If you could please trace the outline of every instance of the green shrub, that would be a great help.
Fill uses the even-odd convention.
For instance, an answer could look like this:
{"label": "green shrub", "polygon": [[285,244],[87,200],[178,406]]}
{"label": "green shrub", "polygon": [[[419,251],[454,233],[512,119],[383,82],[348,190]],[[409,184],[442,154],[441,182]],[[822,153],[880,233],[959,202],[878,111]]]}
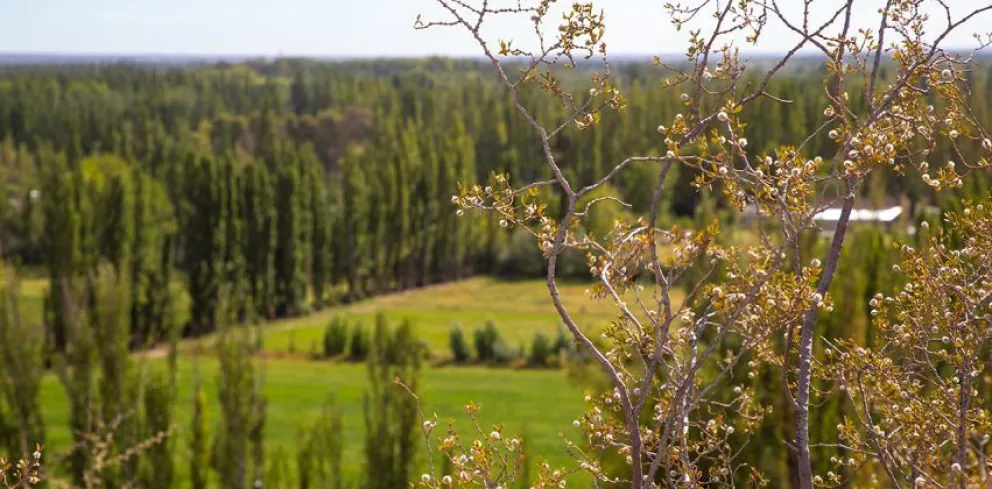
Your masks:
{"label": "green shrub", "polygon": [[369,340],[368,336],[364,331],[361,323],[356,323],[352,330],[349,346],[349,358],[352,360],[363,360],[367,357],[369,348]]}
{"label": "green shrub", "polygon": [[324,357],[329,358],[336,357],[346,352],[348,336],[347,325],[342,319],[335,317],[331,321],[325,330],[323,341],[324,345]]}
{"label": "green shrub", "polygon": [[534,366],[547,366],[549,358],[552,354],[552,345],[548,338],[543,333],[537,332],[532,341],[530,361]]}
{"label": "green shrub", "polygon": [[490,362],[505,363],[524,357],[523,346],[516,350],[505,343],[495,325],[492,321],[487,321],[484,327],[474,332],[474,344],[478,360],[483,363]]}
{"label": "green shrub", "polygon": [[453,358],[456,363],[463,363],[469,360],[469,347],[466,341],[465,336],[460,326],[456,325],[451,330],[449,337],[449,342]]}
{"label": "green shrub", "polygon": [[486,362],[493,361],[495,357],[496,344],[502,341],[493,321],[487,321],[483,329],[476,330],[474,333],[474,344],[476,352],[476,356],[480,362]]}
{"label": "green shrub", "polygon": [[554,342],[551,347],[552,353],[558,355],[562,352],[568,350],[569,346],[569,341],[565,335],[564,331],[559,328]]}

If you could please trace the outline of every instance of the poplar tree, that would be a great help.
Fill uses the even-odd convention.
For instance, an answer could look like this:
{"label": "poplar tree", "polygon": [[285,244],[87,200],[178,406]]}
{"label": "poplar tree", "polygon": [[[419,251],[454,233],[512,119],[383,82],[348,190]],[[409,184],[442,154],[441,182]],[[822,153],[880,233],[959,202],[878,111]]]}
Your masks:
{"label": "poplar tree", "polygon": [[64,351],[67,343],[67,319],[64,315],[67,305],[63,303],[65,298],[60,287],[86,268],[89,250],[89,238],[87,234],[87,220],[92,219],[79,174],[71,169],[67,160],[63,155],[56,155],[45,149],[40,156],[42,166],[45,170],[42,179],[44,227],[44,254],[46,258],[50,287],[46,302],[46,319],[54,349],[59,352]]}
{"label": "poplar tree", "polygon": [[411,482],[416,458],[419,428],[419,417],[415,399],[395,384],[395,379],[399,378],[414,392],[419,391],[419,377],[422,351],[409,322],[404,321],[395,332],[391,332],[384,315],[377,316],[367,364],[370,386],[364,397],[365,438],[365,475],[364,488],[369,489],[402,487]]}
{"label": "poplar tree", "polygon": [[276,311],[278,316],[291,316],[303,312],[305,304],[310,256],[310,234],[312,230],[309,210],[307,206],[309,199],[309,188],[303,180],[305,166],[313,163],[312,151],[296,152],[295,148],[283,147],[282,152],[283,159],[276,174],[276,194],[277,242],[275,255],[276,267]]}
{"label": "poplar tree", "polygon": [[189,331],[201,334],[215,330],[217,322],[218,295],[225,270],[226,240],[226,230],[224,225],[226,220],[224,200],[225,192],[223,175],[221,166],[215,158],[209,155],[198,155],[190,153],[185,161],[186,205],[188,210],[183,237],[184,262],[191,304]]}
{"label": "poplar tree", "polygon": [[271,174],[265,165],[257,161],[250,161],[242,169],[242,205],[240,209],[244,225],[243,252],[252,305],[259,316],[263,318],[273,318],[275,313],[275,270],[276,224],[275,189]]}
{"label": "poplar tree", "polygon": [[[9,428],[8,437],[0,436],[0,445],[11,458],[26,456],[32,453],[37,445],[45,445],[45,429],[40,401],[41,383],[45,371],[44,360],[44,330],[38,324],[30,324],[25,318],[20,307],[20,292],[15,275],[0,261],[0,369],[3,373],[0,377],[1,406],[5,404],[9,410],[9,419],[0,419],[0,431]],[[7,413],[0,413],[1,418]]]}

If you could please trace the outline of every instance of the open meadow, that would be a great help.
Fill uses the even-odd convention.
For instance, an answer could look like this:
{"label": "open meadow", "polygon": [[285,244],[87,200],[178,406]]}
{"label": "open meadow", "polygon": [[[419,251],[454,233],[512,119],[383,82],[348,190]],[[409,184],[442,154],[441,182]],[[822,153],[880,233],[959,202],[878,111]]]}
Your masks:
{"label": "open meadow", "polygon": [[[313,360],[308,353],[311,343],[320,344],[327,324],[335,315],[364,323],[369,329],[380,312],[394,325],[404,318],[413,321],[417,335],[428,344],[433,358],[449,358],[448,335],[452,325],[461,324],[471,339],[471,331],[492,320],[510,346],[530,349],[530,340],[537,331],[553,338],[559,326],[543,280],[511,281],[480,277],[383,296],[344,306],[331,307],[311,315],[263,324],[265,355],[255,359],[262,368],[267,401],[266,442],[270,458],[281,452],[293,464],[301,426],[313,421],[328,398],[333,398],[343,413],[344,460],[346,477],[353,478],[360,474],[364,439],[363,398],[368,381],[364,363]],[[450,419],[461,430],[472,430],[465,408],[470,401],[481,405],[480,420],[485,428],[502,423],[507,434],[526,436],[529,452],[556,465],[567,465],[569,461],[561,435],[575,436],[570,424],[582,411],[584,386],[567,379],[562,369],[519,369],[473,365],[435,367],[430,361],[423,374],[423,409],[429,414],[437,414],[444,429]],[[211,337],[182,342],[178,374],[178,400],[175,419],[181,422],[191,418],[193,385],[199,377],[208,397],[208,426],[216,426],[220,414],[216,390],[218,363],[210,351]],[[49,374],[43,383],[41,396],[49,447],[57,454],[71,445],[67,399],[57,379]],[[562,285],[563,301],[586,328],[606,324],[613,316],[611,302],[592,300],[585,293],[588,284],[573,283]],[[22,304],[36,305],[38,315],[47,286],[42,278],[31,278],[21,282]],[[178,469],[182,475],[188,471],[188,426],[180,424],[175,438]],[[160,355],[136,354],[138,368],[152,368],[165,361]],[[197,359],[194,350],[206,352]],[[36,310],[27,311],[33,318]]]}

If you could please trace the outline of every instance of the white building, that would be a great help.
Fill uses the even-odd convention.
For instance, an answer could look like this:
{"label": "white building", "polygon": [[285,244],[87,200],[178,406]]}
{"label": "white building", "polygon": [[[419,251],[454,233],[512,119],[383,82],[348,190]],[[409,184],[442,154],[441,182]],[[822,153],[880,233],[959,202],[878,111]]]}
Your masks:
{"label": "white building", "polygon": [[[878,224],[888,228],[903,214],[903,208],[899,205],[881,209],[853,209],[849,221],[851,226],[858,223],[873,224]],[[825,232],[833,232],[840,218],[842,212],[842,208],[829,208],[813,216],[814,220],[821,228]]]}

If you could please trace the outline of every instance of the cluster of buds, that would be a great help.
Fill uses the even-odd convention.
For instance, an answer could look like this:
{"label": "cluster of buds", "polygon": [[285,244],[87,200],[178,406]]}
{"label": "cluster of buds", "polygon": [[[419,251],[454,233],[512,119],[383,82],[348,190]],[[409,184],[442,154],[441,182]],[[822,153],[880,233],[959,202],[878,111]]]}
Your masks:
{"label": "cluster of buds", "polygon": [[28,487],[38,485],[42,480],[43,471],[42,464],[42,448],[39,444],[29,458],[23,458],[12,464],[0,456],[0,487],[11,488]]}
{"label": "cluster of buds", "polygon": [[[805,158],[792,147],[780,147],[774,155],[767,155],[758,159],[753,169],[747,177],[728,184],[728,198],[731,197],[730,191],[738,186],[742,187],[757,200],[759,209],[762,214],[772,214],[787,210],[796,222],[805,221],[814,211],[812,204],[817,191],[816,178],[823,166],[823,160],[820,156],[810,159]],[[738,202],[739,209],[743,209],[745,202]]]}
{"label": "cluster of buds", "polygon": [[[491,428],[487,433],[478,420],[479,406],[472,403],[465,407],[476,434],[476,438],[465,444],[452,423],[437,444],[438,451],[451,462],[452,473],[438,476],[433,472],[423,474],[417,487],[436,489],[480,487],[504,488],[513,486],[527,462],[520,438],[505,436],[501,427],[497,426]],[[436,425],[434,420],[423,421],[424,436],[429,448],[432,446],[432,433]],[[546,487],[559,487],[556,479],[555,485]]]}
{"label": "cluster of buds", "polygon": [[494,173],[487,185],[461,185],[459,195],[452,196],[451,201],[457,207],[456,214],[462,217],[466,211],[482,211],[494,214],[498,219],[498,225],[502,228],[521,227],[537,238],[543,253],[551,252],[551,245],[558,230],[557,223],[546,215],[547,205],[539,197],[539,186],[533,185],[518,189],[511,188],[509,176],[504,173]]}
{"label": "cluster of buds", "polygon": [[[904,277],[906,283],[890,295],[876,294],[869,302],[873,325],[878,332],[875,344],[860,345],[851,340],[836,340],[822,368],[854,402],[860,412],[844,424],[842,440],[858,454],[883,452],[878,459],[894,474],[923,474],[927,488],[967,481],[967,485],[978,484],[980,469],[969,454],[975,433],[986,433],[990,428],[990,413],[984,409],[977,385],[985,367],[979,356],[992,338],[986,319],[992,312],[992,273],[986,261],[992,253],[992,204],[988,202],[966,204],[963,211],[946,216],[948,233],[941,230],[927,237],[920,249],[905,245],[901,246],[902,262],[894,269]],[[960,448],[950,451],[944,448],[948,441]],[[860,408],[871,405],[871,414]],[[947,468],[956,464],[958,469],[948,472]],[[858,456],[853,459],[859,464],[864,461]],[[947,432],[958,434],[948,439]]]}

